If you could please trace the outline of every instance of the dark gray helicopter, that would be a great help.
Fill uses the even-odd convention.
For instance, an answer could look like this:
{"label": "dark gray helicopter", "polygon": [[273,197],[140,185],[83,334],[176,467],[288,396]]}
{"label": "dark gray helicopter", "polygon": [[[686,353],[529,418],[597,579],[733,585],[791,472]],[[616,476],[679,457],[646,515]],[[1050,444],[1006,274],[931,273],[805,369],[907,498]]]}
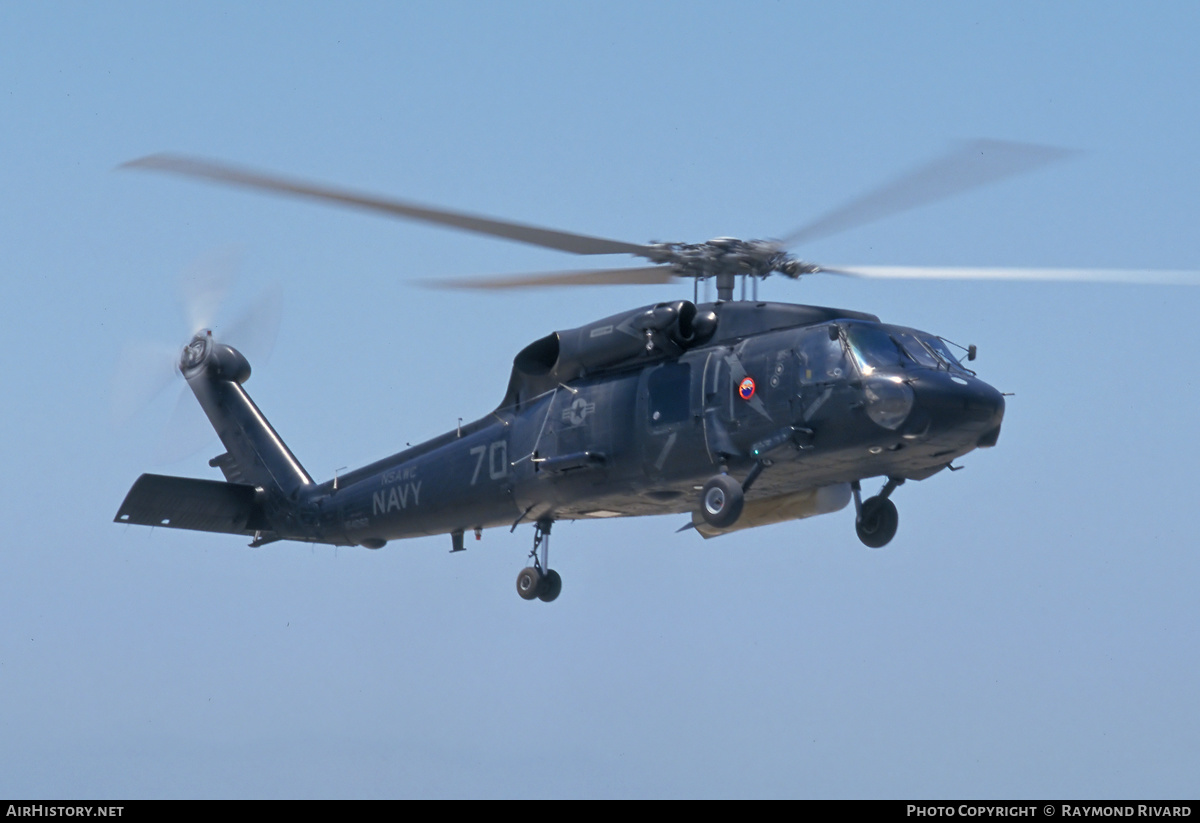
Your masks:
{"label": "dark gray helicopter", "polygon": [[[1191,274],[1100,270],[909,269],[880,267],[822,267],[793,258],[785,248],[1039,167],[1069,154],[1056,148],[975,140],[777,241],[719,238],[703,243],[632,244],[450,212],[177,156],[155,155],[126,165],[322,200],[579,254],[629,253],[650,260],[650,266],[449,282],[453,286],[485,288],[694,280],[694,298],[645,306],[536,340],[516,355],[505,398],[487,417],[322,484],[312,479],[243,389],[251,368],[242,354],[201,328],[183,350],[177,365],[227,450],[209,463],[223,472],[224,482],[143,473],[120,506],[115,522],[245,535],[255,547],[283,539],[380,549],[392,539],[449,533],[453,551],[463,550],[465,532],[530,523],[535,527],[531,560],[516,581],[521,598],[553,601],[563,585],[547,560],[551,527],[555,520],[690,513],[692,526],[703,536],[841,510],[853,499],[857,534],[867,547],[882,548],[895,536],[899,516],[890,495],[904,481],[926,479],[974,449],[996,445],[1006,405],[1000,392],[978,378],[938,335],[882,322],[860,311],[757,301],[757,281],[775,273],[790,278],[825,272],[856,276],[1055,279],[1179,283]],[[698,283],[715,280],[717,301],[699,303]],[[882,490],[863,501],[860,482],[883,477]],[[748,277],[756,299],[745,300]],[[739,276],[743,300],[733,299]]]}

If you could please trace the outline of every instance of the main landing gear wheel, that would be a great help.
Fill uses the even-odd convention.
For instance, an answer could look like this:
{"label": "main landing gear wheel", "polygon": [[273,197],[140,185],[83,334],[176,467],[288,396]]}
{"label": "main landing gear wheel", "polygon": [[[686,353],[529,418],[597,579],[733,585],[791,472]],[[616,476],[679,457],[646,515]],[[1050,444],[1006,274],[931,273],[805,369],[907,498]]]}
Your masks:
{"label": "main landing gear wheel", "polygon": [[532,600],[537,598],[543,582],[543,577],[539,569],[531,566],[524,569],[519,573],[516,583],[517,591],[520,597],[526,600]]}
{"label": "main landing gear wheel", "polygon": [[516,581],[516,586],[519,596],[526,600],[540,599],[544,602],[552,602],[560,595],[562,586],[562,579],[558,572],[548,567],[548,553],[549,537],[552,521],[548,519],[538,520],[535,529],[533,550],[529,553],[533,563],[520,572]]}
{"label": "main landing gear wheel", "polygon": [[558,572],[552,569],[547,571],[542,578],[537,597],[544,602],[552,602],[559,596],[562,586],[562,581]]}
{"label": "main landing gear wheel", "polygon": [[862,543],[871,548],[881,548],[888,544],[896,534],[898,526],[898,511],[895,505],[890,499],[877,495],[863,502],[860,516],[856,523],[857,534]]}
{"label": "main landing gear wheel", "polygon": [[729,475],[722,474],[713,477],[704,485],[701,495],[701,515],[708,524],[717,528],[725,528],[734,524],[741,514],[744,504],[744,495],[741,483]]}

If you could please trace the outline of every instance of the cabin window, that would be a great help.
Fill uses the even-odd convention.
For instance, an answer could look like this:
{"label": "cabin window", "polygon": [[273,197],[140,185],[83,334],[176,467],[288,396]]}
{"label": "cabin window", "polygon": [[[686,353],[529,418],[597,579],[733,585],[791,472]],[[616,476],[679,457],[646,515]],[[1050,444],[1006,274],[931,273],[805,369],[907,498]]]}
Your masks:
{"label": "cabin window", "polygon": [[686,363],[674,363],[664,365],[651,372],[647,380],[648,396],[648,411],[650,426],[659,427],[680,422],[688,418],[690,411],[691,366]]}

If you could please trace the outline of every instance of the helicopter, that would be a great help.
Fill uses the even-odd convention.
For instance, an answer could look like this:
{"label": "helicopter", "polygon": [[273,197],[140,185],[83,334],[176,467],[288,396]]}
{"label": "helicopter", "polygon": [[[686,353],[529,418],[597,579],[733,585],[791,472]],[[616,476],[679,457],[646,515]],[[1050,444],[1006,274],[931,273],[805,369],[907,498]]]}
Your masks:
{"label": "helicopter", "polygon": [[[685,527],[707,539],[744,529],[853,508],[856,535],[867,548],[884,548],[898,532],[899,514],[891,495],[900,485],[959,468],[953,461],[999,442],[1006,397],[971,369],[977,350],[861,311],[757,300],[758,281],[775,274],[792,280],[822,274],[863,277],[1191,282],[1192,273],[1085,269],[956,269],[820,265],[797,259],[788,248],[1035,169],[1072,155],[1064,149],[982,139],[966,143],[777,240],[720,237],[701,243],[630,243],[450,211],[189,157],[161,153],[124,166],[342,205],[581,255],[630,254],[650,262],[645,266],[440,281],[434,285],[490,289],[693,281],[693,296],[639,307],[538,338],[516,354],[506,392],[494,410],[474,422],[327,481],[315,482],[243,388],[252,371],[243,353],[196,328],[176,364],[226,449],[208,462],[225,480],[142,474],[119,507],[114,522],[241,535],[254,547],[285,540],[380,549],[392,540],[449,534],[452,553],[465,550],[465,533],[533,525],[533,546],[515,584],[521,599],[551,602],[561,594],[562,577],[549,563],[549,536],[556,521],[671,514],[691,516]],[[715,282],[716,300],[700,301],[699,285]],[[880,490],[864,500],[862,483],[882,477]]]}

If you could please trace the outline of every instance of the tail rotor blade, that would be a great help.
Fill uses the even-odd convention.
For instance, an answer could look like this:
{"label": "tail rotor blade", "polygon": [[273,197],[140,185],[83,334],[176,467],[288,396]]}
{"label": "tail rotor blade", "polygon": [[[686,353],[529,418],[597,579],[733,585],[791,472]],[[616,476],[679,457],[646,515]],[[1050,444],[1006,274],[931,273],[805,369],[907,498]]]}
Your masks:
{"label": "tail rotor blade", "polygon": [[115,426],[125,426],[141,411],[153,403],[177,377],[176,363],[179,353],[174,347],[163,344],[135,343],[123,347],[118,359],[111,383],[111,419]]}
{"label": "tail rotor blade", "polygon": [[230,290],[241,259],[241,248],[228,247],[210,252],[196,261],[183,272],[179,282],[180,297],[188,327],[188,334],[194,334],[203,329],[211,329]]}
{"label": "tail rotor blade", "polygon": [[282,284],[275,283],[264,290],[249,307],[230,323],[218,326],[214,331],[218,341],[232,345],[241,351],[253,366],[262,364],[268,361],[275,345],[282,321],[284,297]]}
{"label": "tail rotor blade", "polygon": [[159,438],[153,459],[157,463],[166,465],[179,462],[193,456],[214,442],[216,435],[206,416],[188,387],[185,384],[179,393],[171,415]]}

